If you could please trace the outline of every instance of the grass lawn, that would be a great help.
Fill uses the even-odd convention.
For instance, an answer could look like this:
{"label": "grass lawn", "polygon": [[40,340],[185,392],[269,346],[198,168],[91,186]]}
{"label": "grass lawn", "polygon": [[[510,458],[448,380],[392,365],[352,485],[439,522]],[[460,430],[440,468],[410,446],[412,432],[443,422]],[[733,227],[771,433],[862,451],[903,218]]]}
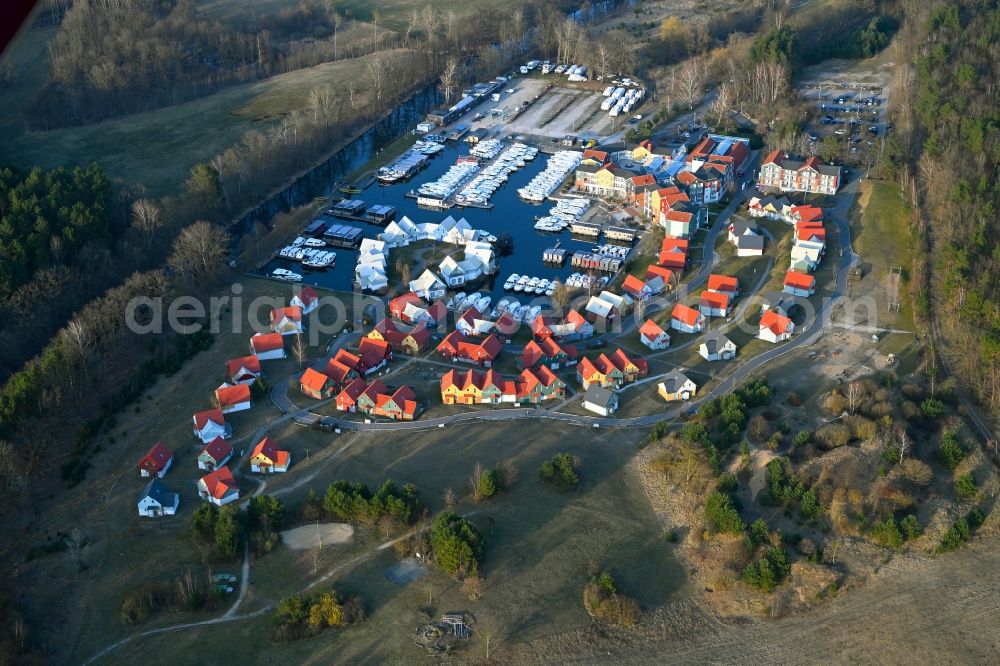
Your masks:
{"label": "grass lawn", "polygon": [[[225,89],[217,93],[172,107],[127,116],[85,126],[64,128],[46,132],[26,132],[21,118],[22,110],[45,78],[34,75],[40,66],[43,75],[47,65],[33,64],[23,80],[16,82],[11,92],[0,97],[0,134],[6,139],[0,143],[0,162],[17,167],[73,165],[100,163],[112,177],[144,184],[152,195],[176,192],[194,164],[205,161],[241,140],[244,133],[252,129],[267,129],[293,111],[304,108],[311,88],[332,80],[361,79],[368,59],[361,58],[324,64]],[[32,48],[49,36],[46,31],[31,30]],[[33,56],[45,59],[44,49]]]}
{"label": "grass lawn", "polygon": [[[612,569],[623,590],[637,598],[644,610],[651,610],[684,593],[683,574],[673,557],[630,464],[637,443],[646,435],[647,429],[604,431],[526,421],[509,424],[478,424],[411,434],[358,436],[338,459],[311,482],[282,497],[287,504],[303,497],[310,487],[320,492],[335,478],[377,484],[388,478],[415,483],[432,512],[441,510],[443,489],[452,488],[460,498],[456,511],[468,514],[486,538],[483,562],[486,597],[471,603],[460,591],[457,583],[433,569],[418,581],[400,588],[387,581],[383,573],[396,561],[390,548],[349,565],[348,561],[382,539],[359,533],[356,544],[334,547],[335,558],[320,560],[320,574],[342,565],[326,584],[363,596],[368,617],[362,625],[340,632],[328,632],[315,639],[277,645],[269,643],[267,616],[233,624],[208,627],[137,642],[114,654],[123,662],[140,654],[149,664],[176,663],[177,654],[194,654],[225,641],[228,659],[238,662],[326,663],[364,661],[393,664],[420,660],[423,655],[412,643],[413,627],[444,612],[459,609],[474,612],[479,627],[492,626],[505,643],[529,639],[591,625],[580,601],[590,562]],[[251,575],[252,608],[294,592],[311,576],[312,560],[282,548],[253,565],[262,578],[259,586]],[[467,497],[468,477],[477,460],[488,466],[502,459],[511,459],[520,476],[511,489],[486,503],[475,504]],[[562,450],[579,457],[580,490],[562,494],[537,479],[539,463]],[[457,654],[464,659],[482,653],[482,643],[474,639]],[[280,492],[280,484],[290,479],[276,479],[274,489]]]}
{"label": "grass lawn", "polygon": [[[861,194],[851,216],[852,235],[855,249],[860,254],[864,272],[862,280],[852,285],[853,292],[870,294],[878,303],[879,320],[884,319],[887,326],[914,331],[913,306],[909,291],[909,275],[913,260],[914,244],[911,233],[909,204],[899,196],[898,188],[893,183],[865,180],[861,182]],[[898,294],[900,306],[899,312],[888,312],[889,271],[892,266],[902,267],[902,271]]]}

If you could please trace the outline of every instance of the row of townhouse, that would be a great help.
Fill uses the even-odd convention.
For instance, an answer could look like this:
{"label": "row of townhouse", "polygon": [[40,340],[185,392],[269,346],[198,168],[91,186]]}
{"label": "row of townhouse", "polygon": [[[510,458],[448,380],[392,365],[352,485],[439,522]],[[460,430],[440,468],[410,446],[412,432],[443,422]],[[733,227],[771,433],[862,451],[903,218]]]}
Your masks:
{"label": "row of townhouse", "polygon": [[775,150],[766,156],[761,165],[757,185],[763,190],[835,195],[841,185],[842,173],[841,167],[824,163],[814,156],[802,160],[793,158],[785,151]]}

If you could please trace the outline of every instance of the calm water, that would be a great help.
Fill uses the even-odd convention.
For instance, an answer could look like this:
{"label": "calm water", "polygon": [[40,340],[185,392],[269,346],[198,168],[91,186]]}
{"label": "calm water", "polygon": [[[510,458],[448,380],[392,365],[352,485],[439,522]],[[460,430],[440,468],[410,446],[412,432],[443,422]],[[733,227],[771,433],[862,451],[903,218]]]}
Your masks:
{"label": "calm water", "polygon": [[[376,183],[349,197],[362,199],[368,204],[389,204],[397,209],[396,219],[407,216],[416,223],[439,222],[449,215],[459,219],[463,217],[474,227],[498,235],[508,232],[514,239],[514,254],[499,259],[500,269],[492,282],[487,282],[479,290],[493,295],[494,305],[504,293],[526,304],[528,296],[503,291],[503,283],[512,272],[551,280],[558,277],[563,280],[575,271],[566,263],[561,269],[542,262],[543,251],[561,241],[560,247],[572,251],[593,249],[595,242],[573,238],[568,230],[557,234],[537,231],[533,228],[535,215],[545,215],[555,202],[532,205],[521,200],[516,192],[546,167],[548,156],[541,153],[524,168],[512,173],[506,184],[493,195],[491,210],[455,207],[447,211],[435,211],[419,207],[414,199],[406,198],[405,194],[423,183],[436,179],[455,163],[456,157],[468,153],[469,144],[448,142],[446,149],[433,158],[425,169],[408,182],[385,186]],[[277,258],[266,267],[266,273],[279,266],[304,274],[304,283],[344,291],[354,291],[353,277],[358,252],[341,248],[333,248],[337,253],[336,266],[321,272],[303,271],[299,263]],[[377,238],[383,227],[355,221],[340,221],[364,229],[366,238]],[[391,266],[394,260],[391,252],[388,260]],[[415,270],[413,278],[420,274]]]}

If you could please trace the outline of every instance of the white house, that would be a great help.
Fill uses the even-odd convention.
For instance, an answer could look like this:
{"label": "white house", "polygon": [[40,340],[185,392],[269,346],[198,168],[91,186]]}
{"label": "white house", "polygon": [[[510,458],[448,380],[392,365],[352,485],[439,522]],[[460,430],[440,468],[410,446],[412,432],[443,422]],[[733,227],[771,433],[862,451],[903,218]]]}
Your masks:
{"label": "white house", "polygon": [[602,416],[610,416],[618,409],[618,396],[612,391],[592,383],[587,389],[584,395],[582,406],[589,411],[596,413]]}
{"label": "white house", "polygon": [[443,297],[446,291],[446,286],[442,280],[429,269],[425,269],[424,272],[416,279],[409,282],[409,290],[415,293],[422,298],[428,301],[433,301]]}
{"label": "white house", "polygon": [[687,400],[696,395],[697,387],[695,383],[676,369],[665,376],[662,382],[658,384],[658,393],[664,400],[669,402],[674,401]]}
{"label": "white house", "polygon": [[388,287],[388,281],[386,267],[386,254],[387,250],[386,242],[367,238],[362,240],[359,250],[359,255],[355,271],[355,279],[361,288],[371,291],[382,291]]}
{"label": "white house", "polygon": [[672,311],[671,322],[671,328],[686,333],[696,333],[700,332],[704,329],[705,321],[705,316],[697,310],[679,303],[677,303]]}
{"label": "white house", "polygon": [[192,418],[193,420],[193,434],[206,444],[218,438],[229,439],[233,433],[230,425],[226,423],[223,413],[220,409],[213,409],[195,413]]}
{"label": "white house", "polygon": [[283,337],[280,333],[258,333],[253,335],[250,342],[251,350],[258,360],[271,360],[285,358],[286,356]]}
{"label": "white house", "polygon": [[175,515],[179,504],[179,495],[169,491],[163,483],[157,479],[153,479],[146,486],[140,495],[137,505],[139,517],[155,517]]}
{"label": "white house", "polygon": [[787,293],[783,292],[772,291],[766,293],[763,298],[761,312],[771,309],[784,316],[788,316],[788,311],[795,303],[795,297]]}
{"label": "white house", "polygon": [[664,349],[668,347],[670,343],[670,335],[651,319],[647,319],[640,328],[640,339],[642,343],[651,349],[655,350]]}
{"label": "white house", "polygon": [[734,358],[737,351],[736,345],[724,335],[717,331],[709,331],[702,340],[699,349],[699,354],[708,361],[727,360]]}
{"label": "white house", "polygon": [[791,337],[794,330],[794,323],[787,317],[777,313],[774,309],[769,309],[763,313],[760,320],[758,338],[773,343],[787,340]]}
{"label": "white house", "polygon": [[291,298],[290,305],[300,307],[303,315],[308,314],[316,309],[319,305],[319,298],[315,290],[309,286],[305,286]]}
{"label": "white house", "polygon": [[822,249],[803,245],[793,245],[791,249],[791,268],[798,271],[813,272],[820,262],[822,253]]}
{"label": "white house", "polygon": [[204,500],[221,507],[224,505],[239,499],[239,488],[231,472],[228,467],[222,467],[202,477],[197,484],[199,496]]}
{"label": "white house", "polygon": [[223,414],[247,410],[252,407],[252,396],[250,386],[246,384],[240,384],[232,385],[224,383],[217,388],[215,392],[216,401],[219,408]]}

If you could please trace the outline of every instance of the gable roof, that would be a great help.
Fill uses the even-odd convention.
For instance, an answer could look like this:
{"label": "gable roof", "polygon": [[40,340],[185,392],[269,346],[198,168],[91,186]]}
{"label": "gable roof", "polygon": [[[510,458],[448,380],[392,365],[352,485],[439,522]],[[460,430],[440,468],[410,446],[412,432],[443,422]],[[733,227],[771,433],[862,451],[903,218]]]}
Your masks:
{"label": "gable roof", "polygon": [[152,447],[138,463],[139,468],[156,471],[157,473],[163,470],[173,457],[173,451],[160,442],[156,442]]}
{"label": "gable roof", "polygon": [[627,275],[622,285],[623,290],[635,296],[641,295],[646,286],[644,281],[633,275]]}
{"label": "gable roof", "polygon": [[316,291],[310,286],[303,286],[295,296],[299,302],[308,307],[311,303],[315,302],[318,298]]}
{"label": "gable roof", "polygon": [[226,377],[232,377],[242,369],[252,373],[261,373],[261,368],[259,360],[255,354],[238,358],[230,359],[226,362]]}
{"label": "gable roof", "polygon": [[195,413],[192,418],[193,418],[194,427],[200,430],[204,428],[206,424],[210,421],[219,425],[225,425],[225,419],[221,409],[216,408]]}
{"label": "gable roof", "polygon": [[736,292],[738,289],[738,277],[722,275],[713,273],[709,275],[707,286],[708,289],[713,291]]}
{"label": "gable roof", "polygon": [[778,335],[786,333],[792,325],[792,321],[787,317],[780,314],[772,309],[768,309],[762,315],[759,323],[760,329],[769,329],[773,334]]}
{"label": "gable roof", "polygon": [[672,394],[677,392],[683,388],[685,384],[691,381],[686,375],[675,369],[664,376],[661,384],[667,393]]}
{"label": "gable roof", "polygon": [[729,308],[730,296],[727,292],[718,292],[706,290],[702,292],[700,296],[699,305],[703,306],[707,306],[713,309],[725,309]]}
{"label": "gable roof", "polygon": [[231,491],[237,489],[237,485],[231,471],[228,467],[222,467],[217,470],[210,473],[202,477],[200,481],[204,486],[208,494],[215,499],[222,499]]}
{"label": "gable roof", "polygon": [[615,394],[611,391],[596,384],[591,384],[584,394],[584,401],[605,407],[615,400]]}
{"label": "gable roof", "polygon": [[279,467],[286,465],[289,457],[289,452],[278,448],[275,442],[268,436],[264,436],[258,443],[253,450],[250,459],[262,456],[269,460]]}
{"label": "gable roof", "polygon": [[175,506],[178,497],[177,493],[169,491],[161,480],[153,478],[144,488],[140,496],[140,500],[147,498],[153,499],[157,503],[162,506]]}
{"label": "gable roof", "polygon": [[378,365],[388,358],[391,353],[388,342],[366,337],[362,337],[359,343],[358,350],[361,364],[366,368],[372,368]]}
{"label": "gable roof", "polygon": [[284,337],[279,333],[266,333],[264,334],[256,334],[251,337],[251,346],[256,353],[271,351],[284,348]]}
{"label": "gable roof", "polygon": [[313,391],[322,392],[327,385],[332,379],[328,376],[309,366],[303,373],[300,379],[300,385]]}
{"label": "gable roof", "polygon": [[702,339],[701,346],[704,346],[709,354],[715,354],[733,343],[727,337],[717,330],[710,330]]}
{"label": "gable roof", "polygon": [[198,456],[207,455],[218,463],[230,456],[233,450],[230,444],[226,442],[223,438],[217,437],[203,447]]}
{"label": "gable roof", "polygon": [[640,328],[640,334],[644,336],[648,339],[652,339],[654,340],[666,332],[656,323],[651,319],[647,319]]}
{"label": "gable roof", "polygon": [[812,289],[815,285],[815,277],[805,273],[791,270],[786,273],[784,285],[802,289]]}
{"label": "gable roof", "polygon": [[302,308],[299,306],[289,306],[281,308],[274,308],[271,312],[271,324],[279,322],[283,319],[287,319],[291,321],[301,321],[302,317]]}
{"label": "gable roof", "polygon": [[698,311],[678,302],[673,309],[671,317],[689,326],[692,326],[696,325],[702,316]]}
{"label": "gable roof", "polygon": [[232,386],[227,385],[223,385],[216,389],[215,394],[220,406],[229,406],[252,400],[250,386],[246,384],[237,384]]}

